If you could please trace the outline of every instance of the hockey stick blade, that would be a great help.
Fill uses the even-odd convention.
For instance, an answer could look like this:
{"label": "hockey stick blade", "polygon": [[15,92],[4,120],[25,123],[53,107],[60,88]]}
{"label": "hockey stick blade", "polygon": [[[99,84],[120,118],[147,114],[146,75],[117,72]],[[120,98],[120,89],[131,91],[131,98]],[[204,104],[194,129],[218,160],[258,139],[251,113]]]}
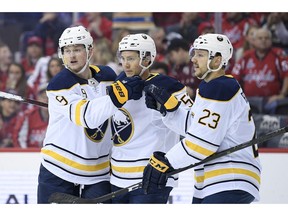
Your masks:
{"label": "hockey stick blade", "polygon": [[[262,136],[230,148],[213,154],[203,160],[199,161],[199,162],[182,168],[176,169],[173,171],[166,174],[169,176],[173,175],[198,166],[211,161],[218,158],[232,153],[245,148],[253,145],[262,143],[275,137],[285,133],[288,132],[288,126],[287,126],[274,131],[273,131]],[[75,204],[80,203],[93,204],[101,203],[105,201],[113,198],[121,194],[123,194],[137,189],[142,187],[142,182],[140,182],[133,185],[105,195],[97,198],[92,199],[88,199],[76,197],[75,196],[73,202],[69,202]],[[59,203],[59,204],[63,203],[63,204],[68,202],[70,200],[65,200],[68,199],[72,200],[71,196],[63,193],[57,193],[57,200],[53,198],[53,194],[51,195],[50,200],[53,203]]]}
{"label": "hockey stick blade", "polygon": [[43,102],[38,101],[26,98],[21,97],[23,96],[16,95],[9,93],[0,91],[0,97],[3,98],[19,102],[22,102],[31,104],[43,107],[48,107],[48,104]]}

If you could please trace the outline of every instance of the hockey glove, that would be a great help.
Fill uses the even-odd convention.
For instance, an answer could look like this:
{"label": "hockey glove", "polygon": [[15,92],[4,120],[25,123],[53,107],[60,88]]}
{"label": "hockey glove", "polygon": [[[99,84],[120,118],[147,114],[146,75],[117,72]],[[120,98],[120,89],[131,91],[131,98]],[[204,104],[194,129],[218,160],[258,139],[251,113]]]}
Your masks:
{"label": "hockey glove", "polygon": [[162,115],[166,116],[166,112],[171,112],[176,110],[180,105],[180,103],[175,96],[171,95],[163,88],[158,87],[152,84],[150,85],[149,85],[144,88],[145,94],[145,102],[147,107],[153,109],[160,111]]}
{"label": "hockey glove", "polygon": [[159,189],[163,189],[166,185],[168,177],[166,173],[174,170],[165,156],[165,153],[157,151],[155,152],[154,152],[150,159],[148,164],[145,168],[143,173],[142,186],[143,189],[145,194],[149,193],[152,190]]}
{"label": "hockey glove", "polygon": [[151,109],[154,109],[158,111],[164,116],[166,115],[166,111],[165,107],[155,100],[155,99],[150,93],[146,92],[145,93],[145,102],[147,107]]}
{"label": "hockey glove", "polygon": [[140,99],[142,97],[142,93],[144,86],[144,80],[142,80],[139,76],[136,76],[132,77],[127,77],[121,81],[119,80],[115,82],[109,86],[107,86],[107,92],[111,99],[114,105],[119,108],[123,106],[126,102],[128,100],[132,100],[130,99],[136,100]]}

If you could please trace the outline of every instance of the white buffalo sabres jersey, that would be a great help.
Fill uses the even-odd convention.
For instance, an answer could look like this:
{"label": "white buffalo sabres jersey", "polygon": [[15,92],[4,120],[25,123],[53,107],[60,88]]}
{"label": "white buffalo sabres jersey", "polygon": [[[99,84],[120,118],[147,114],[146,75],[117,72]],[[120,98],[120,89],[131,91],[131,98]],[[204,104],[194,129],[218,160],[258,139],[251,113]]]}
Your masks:
{"label": "white buffalo sabres jersey", "polygon": [[[193,117],[185,117],[187,112],[179,109],[173,113],[167,113],[165,123],[169,122],[173,125],[176,119],[181,122],[191,121],[185,138],[172,148],[166,155],[169,161],[174,168],[182,168],[198,162],[214,153],[230,148],[251,140],[255,134],[255,125],[250,111],[250,107],[241,88],[236,80],[230,76],[222,76],[209,82],[201,81],[194,104],[190,112]],[[194,196],[198,198],[202,198],[218,192],[229,190],[242,190],[248,192],[255,197],[255,201],[259,200],[259,194],[261,167],[258,156],[257,145],[234,152],[194,168],[195,174],[195,189]]]}
{"label": "white buffalo sabres jersey", "polygon": [[68,69],[64,69],[51,80],[47,88],[49,116],[49,122],[43,147],[41,153],[43,158],[42,163],[44,167],[57,176],[67,181],[80,184],[91,184],[110,179],[110,165],[109,161],[111,146],[111,132],[109,123],[109,119],[117,110],[110,98],[106,93],[106,86],[115,80],[116,75],[112,69],[106,66],[90,66],[93,78],[86,80],[82,79],[71,72]]}
{"label": "white buffalo sabres jersey", "polygon": [[[112,174],[111,177],[111,184],[124,188],[140,182],[142,181],[143,173],[145,167],[148,163],[150,157],[154,151],[158,151],[167,152],[176,143],[180,140],[180,136],[166,127],[162,121],[162,115],[157,111],[146,107],[145,100],[145,96],[143,92],[143,96],[138,100],[129,100],[124,105],[116,114],[112,116],[111,122],[113,143],[111,161]],[[186,89],[185,86],[173,78],[159,74],[151,74],[149,78],[145,81],[145,86],[152,83],[168,90],[168,92],[173,93],[180,100],[184,101],[180,106],[186,106],[188,110],[192,104],[192,101],[186,93]],[[178,177],[174,176],[168,179],[168,186],[174,186]],[[124,78],[126,74],[123,73],[118,76],[120,80]]]}

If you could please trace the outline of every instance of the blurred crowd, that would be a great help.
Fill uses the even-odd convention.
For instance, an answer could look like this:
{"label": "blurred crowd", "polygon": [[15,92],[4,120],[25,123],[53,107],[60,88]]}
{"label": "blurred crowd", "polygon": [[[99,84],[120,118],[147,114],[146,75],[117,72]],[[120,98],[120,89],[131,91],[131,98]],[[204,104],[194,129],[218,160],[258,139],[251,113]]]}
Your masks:
{"label": "blurred crowd", "polygon": [[[112,13],[55,13],[46,12],[42,13],[0,13],[0,91],[18,95],[43,102],[47,102],[45,90],[49,80],[64,68],[58,56],[58,40],[64,29],[70,26],[82,25],[90,31],[94,39],[94,53],[90,64],[108,65],[118,74],[122,69],[117,57],[118,42],[129,33],[147,33],[154,39],[157,51],[157,57],[151,68],[151,72],[162,73],[176,78],[186,85],[189,95],[194,98],[199,81],[193,74],[193,65],[190,60],[189,49],[195,39],[201,34],[217,32],[227,35],[234,47],[234,56],[227,69],[226,73],[235,77],[243,87],[245,94],[251,105],[252,112],[260,113],[288,115],[288,103],[288,13],[242,13],[238,12],[212,13],[187,12],[179,13],[137,13],[120,13],[116,12]],[[0,148],[10,147],[31,148],[41,148],[49,118],[47,108],[0,98]]]}

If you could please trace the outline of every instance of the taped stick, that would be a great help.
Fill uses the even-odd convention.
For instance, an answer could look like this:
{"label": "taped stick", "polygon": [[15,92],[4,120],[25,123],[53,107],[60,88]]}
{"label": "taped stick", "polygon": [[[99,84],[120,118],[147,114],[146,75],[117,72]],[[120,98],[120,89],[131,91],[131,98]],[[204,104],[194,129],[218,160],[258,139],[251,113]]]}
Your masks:
{"label": "taped stick", "polygon": [[22,102],[35,105],[48,108],[48,104],[43,102],[38,101],[26,98],[24,98],[21,96],[5,92],[0,91],[0,97],[3,98],[19,102]]}
{"label": "taped stick", "polygon": [[[223,156],[227,155],[245,148],[253,145],[262,143],[275,137],[288,132],[288,126],[287,126],[271,132],[264,135],[260,137],[246,142],[222,151],[217,152],[202,160],[197,163],[187,166],[183,168],[177,169],[171,172],[167,173],[168,176],[174,175],[197,166],[201,165],[216,159]],[[119,195],[124,194],[142,187],[142,182],[140,182],[125,188],[116,191],[97,198],[91,199],[87,199],[74,196],[68,194],[62,193],[57,192],[52,194],[49,199],[49,203],[66,204],[98,204],[113,198]]]}

